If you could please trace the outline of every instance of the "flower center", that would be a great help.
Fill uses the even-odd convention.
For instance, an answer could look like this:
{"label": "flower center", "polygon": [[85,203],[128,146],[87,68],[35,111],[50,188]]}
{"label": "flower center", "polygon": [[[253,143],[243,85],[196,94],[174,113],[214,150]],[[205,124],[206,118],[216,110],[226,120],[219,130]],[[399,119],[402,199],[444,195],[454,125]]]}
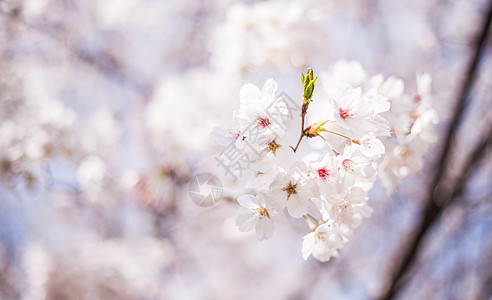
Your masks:
{"label": "flower center", "polygon": [[330,175],[330,171],[332,171],[325,168],[327,167],[324,167],[317,169],[318,175],[322,180],[326,180]]}
{"label": "flower center", "polygon": [[276,140],[273,140],[271,141],[267,144],[268,146],[268,152],[272,152],[276,157],[276,153],[277,149],[281,146],[274,141]]}
{"label": "flower center", "polygon": [[364,139],[362,142],[363,146],[366,148],[370,149],[372,146],[372,141],[369,139]]}
{"label": "flower center", "polygon": [[261,205],[258,209],[258,213],[260,217],[263,217],[268,216],[268,212],[266,208],[262,206]]}
{"label": "flower center", "polygon": [[315,238],[321,241],[324,241],[324,235],[323,233],[318,231],[319,232],[315,232],[314,234]]}
{"label": "flower center", "polygon": [[292,181],[289,181],[289,182],[282,190],[286,192],[287,194],[287,199],[289,199],[292,194],[296,194],[297,192],[297,183],[292,183]]}
{"label": "flower center", "polygon": [[264,128],[271,124],[270,119],[269,121],[268,117],[261,117],[260,115],[257,119],[259,125],[263,128]]}
{"label": "flower center", "polygon": [[345,159],[342,161],[342,165],[346,171],[349,171],[354,172],[353,161],[349,159]]}
{"label": "flower center", "polygon": [[232,136],[234,141],[235,141],[239,138],[240,134],[240,131],[231,131],[228,133]]}
{"label": "flower center", "polygon": [[353,115],[354,114],[350,113],[350,110],[348,109],[344,109],[340,107],[339,110],[339,114],[342,119],[346,119],[352,117]]}

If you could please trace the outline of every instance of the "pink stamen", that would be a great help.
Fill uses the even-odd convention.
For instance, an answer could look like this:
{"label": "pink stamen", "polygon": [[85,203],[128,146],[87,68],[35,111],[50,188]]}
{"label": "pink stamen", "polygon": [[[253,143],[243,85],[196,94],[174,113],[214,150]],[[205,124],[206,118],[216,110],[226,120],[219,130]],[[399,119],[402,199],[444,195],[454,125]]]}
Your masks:
{"label": "pink stamen", "polygon": [[327,170],[324,166],[323,168],[317,169],[317,170],[319,177],[323,180],[325,180],[331,175],[329,174],[331,170]]}
{"label": "pink stamen", "polygon": [[266,208],[262,206],[261,205],[258,209],[259,215],[262,216],[266,216],[267,214],[268,213]]}
{"label": "pink stamen", "polygon": [[270,121],[267,117],[259,117],[257,118],[259,125],[263,128],[264,128],[272,123]]}
{"label": "pink stamen", "polygon": [[352,114],[351,114],[349,109],[342,109],[340,106],[339,110],[340,118],[345,119],[349,118],[354,115]]}
{"label": "pink stamen", "polygon": [[267,144],[268,146],[268,151],[273,153],[276,157],[276,153],[277,149],[281,146],[275,142],[275,140],[274,140],[272,141],[271,141]]}
{"label": "pink stamen", "polygon": [[352,167],[352,163],[353,161],[349,159],[345,159],[342,161],[342,165],[346,171],[349,171],[354,172],[354,168]]}
{"label": "pink stamen", "polygon": [[321,232],[315,232],[314,236],[318,239],[322,241],[324,241],[324,234]]}

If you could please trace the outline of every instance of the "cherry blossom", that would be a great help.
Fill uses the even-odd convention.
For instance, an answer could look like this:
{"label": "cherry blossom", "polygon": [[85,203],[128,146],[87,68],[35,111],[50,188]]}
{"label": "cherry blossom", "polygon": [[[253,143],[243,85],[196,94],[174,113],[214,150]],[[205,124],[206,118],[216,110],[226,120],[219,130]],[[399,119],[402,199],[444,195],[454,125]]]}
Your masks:
{"label": "cherry blossom", "polygon": [[[238,182],[247,190],[247,194],[240,196],[237,202],[244,208],[236,220],[239,231],[249,231],[255,229],[258,239],[268,239],[273,235],[275,224],[282,224],[285,216],[283,210],[292,218],[305,220],[312,232],[306,235],[303,240],[302,252],[304,260],[311,255],[321,261],[327,261],[338,252],[353,235],[353,231],[373,212],[368,203],[368,192],[378,178],[389,193],[393,191],[402,179],[420,170],[426,147],[435,141],[432,127],[438,121],[430,100],[430,77],[427,73],[417,77],[417,98],[406,94],[403,80],[392,76],[386,79],[380,74],[369,78],[360,63],[341,61],[336,63],[333,70],[321,76],[326,98],[320,100],[314,95],[318,77],[314,76],[312,68],[301,76],[302,99],[299,104],[301,130],[297,142],[292,132],[287,132],[286,117],[289,113],[287,105],[275,98],[278,87],[273,79],[267,80],[261,90],[253,84],[245,84],[239,92],[239,108],[234,114],[234,127],[217,127],[211,135],[219,144],[224,145],[228,143],[236,148],[240,157],[249,159],[246,169],[240,174]],[[307,117],[312,110],[318,119],[310,124]],[[272,108],[281,115],[272,114]],[[310,143],[317,146],[309,148]]]}
{"label": "cherry blossom", "polygon": [[308,201],[316,195],[315,193],[316,189],[314,179],[307,176],[307,166],[302,162],[298,162],[285,172],[281,173],[271,185],[270,188],[270,192],[274,201],[281,207],[287,207],[287,210],[290,215],[295,218],[299,218],[308,212]]}
{"label": "cherry blossom", "polygon": [[281,225],[284,224],[285,220],[283,213],[265,194],[260,193],[257,195],[244,195],[239,197],[237,201],[245,210],[239,214],[236,220],[236,223],[239,229],[246,232],[255,229],[256,233],[256,237],[260,240],[271,238],[273,235],[275,224]]}
{"label": "cherry blossom", "polygon": [[332,256],[338,256],[338,249],[343,248],[344,240],[341,234],[340,230],[335,222],[331,221],[326,222],[316,227],[314,231],[308,234],[303,238],[302,250],[303,259],[306,260],[311,255],[317,259],[323,262],[329,261]]}

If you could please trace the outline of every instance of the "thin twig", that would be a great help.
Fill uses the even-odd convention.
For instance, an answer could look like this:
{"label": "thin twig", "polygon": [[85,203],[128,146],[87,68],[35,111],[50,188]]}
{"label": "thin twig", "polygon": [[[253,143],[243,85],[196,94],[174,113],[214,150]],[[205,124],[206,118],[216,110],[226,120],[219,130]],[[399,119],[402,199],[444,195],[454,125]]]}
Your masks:
{"label": "thin twig", "polygon": [[307,112],[308,105],[303,104],[302,106],[301,115],[301,133],[298,141],[296,145],[293,149],[293,150],[295,154],[301,141],[305,135],[304,122],[305,124],[305,116]]}

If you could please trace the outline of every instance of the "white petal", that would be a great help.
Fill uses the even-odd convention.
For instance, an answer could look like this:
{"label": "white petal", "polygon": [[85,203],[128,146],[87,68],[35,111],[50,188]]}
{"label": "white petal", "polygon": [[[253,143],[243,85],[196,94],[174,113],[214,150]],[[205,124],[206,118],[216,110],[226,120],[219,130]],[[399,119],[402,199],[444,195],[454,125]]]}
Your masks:
{"label": "white petal", "polygon": [[380,86],[380,93],[386,97],[390,98],[392,100],[402,95],[404,91],[404,83],[402,79],[391,76]]}
{"label": "white petal", "polygon": [[371,151],[377,154],[384,154],[385,150],[384,144],[379,139],[375,138],[371,138],[371,139],[369,142],[371,147]]}
{"label": "white petal", "polygon": [[239,135],[239,131],[238,130],[231,127],[223,126],[218,126],[213,129],[210,135],[213,140],[217,143],[223,146],[227,146],[236,140]]}
{"label": "white petal", "polygon": [[376,175],[376,170],[370,165],[364,165],[366,166],[361,166],[360,171],[361,172],[363,177],[366,178],[370,178]]}
{"label": "white petal", "polygon": [[271,78],[266,81],[262,90],[262,92],[264,99],[261,100],[273,100],[275,96],[275,93],[277,89],[277,83]]}
{"label": "white petal", "polygon": [[287,208],[288,212],[291,216],[295,218],[299,218],[308,213],[308,204],[307,199],[305,200],[301,199],[296,195],[292,195],[288,201],[287,202]]}
{"label": "white petal", "polygon": [[279,225],[284,225],[286,221],[286,219],[283,211],[279,209],[273,209],[271,213],[270,212],[270,217]]}
{"label": "white petal", "polygon": [[278,173],[278,170],[274,168],[268,170],[261,173],[258,173],[261,171],[250,169],[251,176],[247,182],[245,183],[245,187],[248,188],[253,188],[257,190],[260,190],[267,189],[276,177]]}
{"label": "white petal", "polygon": [[314,242],[314,233],[310,233],[303,237],[302,251],[303,259],[306,260],[311,254],[313,250]]}
{"label": "white petal", "polygon": [[313,248],[312,255],[317,259],[322,262],[326,262],[329,261],[332,255],[333,249],[328,247],[323,243],[316,243]]}
{"label": "white petal", "polygon": [[391,105],[387,98],[380,95],[377,95],[374,99],[374,104],[375,102],[374,108],[374,112],[376,113],[380,113],[389,111],[391,107]]}
{"label": "white petal", "polygon": [[259,206],[259,202],[257,198],[253,195],[247,194],[240,196],[237,200],[240,205],[245,208],[252,209],[258,208]]}
{"label": "white petal", "polygon": [[357,187],[353,187],[352,189],[351,187],[350,193],[346,198],[346,200],[354,204],[361,203],[365,203],[368,198],[368,196],[366,192],[361,188]]}
{"label": "white petal", "polygon": [[274,229],[274,225],[273,221],[268,218],[264,217],[265,218],[260,218],[256,224],[256,236],[258,240],[268,239],[272,237],[273,235]]}
{"label": "white petal", "polygon": [[245,232],[252,231],[255,227],[256,221],[256,217],[253,211],[243,211],[237,216],[236,221],[236,225],[240,231]]}
{"label": "white petal", "polygon": [[244,84],[240,91],[240,101],[241,105],[247,105],[252,104],[260,98],[261,96],[260,90],[254,85],[252,84]]}

